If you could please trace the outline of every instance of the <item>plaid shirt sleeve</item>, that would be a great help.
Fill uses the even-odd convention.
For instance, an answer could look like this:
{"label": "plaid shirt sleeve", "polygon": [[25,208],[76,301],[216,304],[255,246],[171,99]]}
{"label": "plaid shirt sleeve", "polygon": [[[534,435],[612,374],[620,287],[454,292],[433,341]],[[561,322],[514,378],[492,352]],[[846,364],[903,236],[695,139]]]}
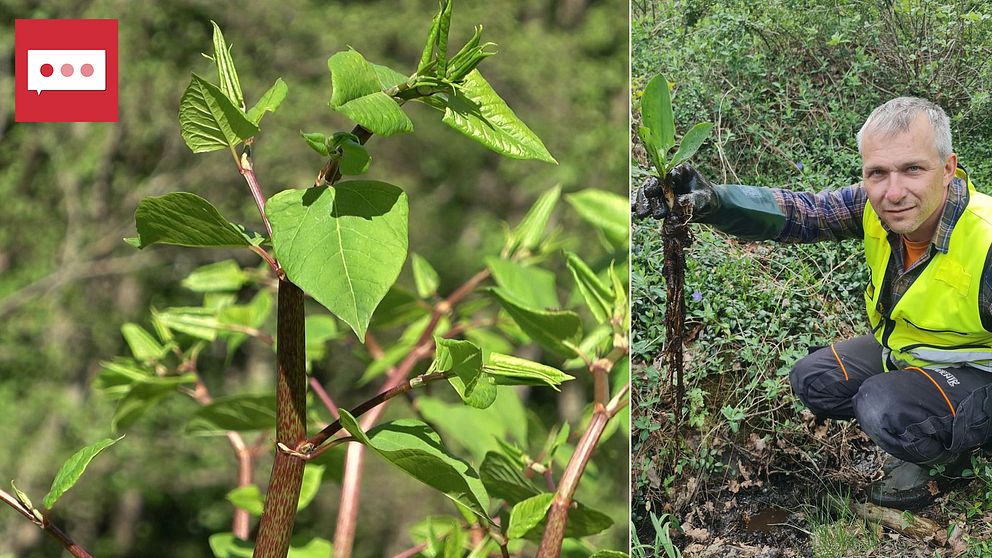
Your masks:
{"label": "plaid shirt sleeve", "polygon": [[773,189],[773,194],[785,217],[785,225],[781,233],[775,240],[788,243],[810,243],[828,240],[835,240],[863,238],[863,224],[862,219],[867,196],[861,183],[835,190],[830,190],[817,193],[804,193],[781,189]]}

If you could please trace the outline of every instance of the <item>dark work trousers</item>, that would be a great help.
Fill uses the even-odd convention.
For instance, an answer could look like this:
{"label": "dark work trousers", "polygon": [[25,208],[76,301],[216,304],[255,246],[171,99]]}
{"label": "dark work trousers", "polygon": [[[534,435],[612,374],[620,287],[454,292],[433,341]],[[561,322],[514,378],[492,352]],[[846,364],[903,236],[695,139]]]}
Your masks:
{"label": "dark work trousers", "polygon": [[789,374],[793,391],[818,418],[850,419],[856,418],[862,430],[883,450],[902,460],[926,466],[954,461],[961,453],[992,443],[992,373],[965,366],[934,369],[913,368],[884,372],[882,365],[882,348],[873,336],[865,335],[817,350],[797,363]]}

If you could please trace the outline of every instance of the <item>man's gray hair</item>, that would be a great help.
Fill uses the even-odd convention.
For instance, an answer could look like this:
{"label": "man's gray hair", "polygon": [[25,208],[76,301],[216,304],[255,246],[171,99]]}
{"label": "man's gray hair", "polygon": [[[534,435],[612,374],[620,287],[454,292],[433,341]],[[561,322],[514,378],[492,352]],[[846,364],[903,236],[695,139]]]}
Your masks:
{"label": "man's gray hair", "polygon": [[889,136],[906,130],[921,113],[926,115],[932,129],[934,145],[942,161],[946,161],[952,152],[952,140],[949,119],[944,110],[933,102],[917,97],[897,97],[874,109],[856,135],[859,152],[862,153],[862,141],[864,133],[868,130]]}

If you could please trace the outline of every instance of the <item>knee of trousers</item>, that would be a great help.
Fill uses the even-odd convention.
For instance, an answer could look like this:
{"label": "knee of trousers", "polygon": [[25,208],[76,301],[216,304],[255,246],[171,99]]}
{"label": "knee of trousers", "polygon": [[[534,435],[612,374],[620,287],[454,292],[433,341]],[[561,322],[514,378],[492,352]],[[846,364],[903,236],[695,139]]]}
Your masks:
{"label": "knee of trousers", "polygon": [[853,399],[854,414],[860,427],[881,449],[902,460],[920,464],[931,464],[948,460],[949,454],[935,429],[920,428],[911,436],[907,429],[910,425],[902,422],[917,424],[925,421],[925,417],[911,418],[898,410],[905,408],[906,402],[898,399],[882,377],[874,377],[867,380],[862,384]]}
{"label": "knee of trousers", "polygon": [[819,416],[829,412],[845,402],[850,397],[842,394],[830,388],[830,375],[836,375],[836,362],[824,359],[820,350],[799,360],[790,371],[789,378],[793,392],[815,415]]}

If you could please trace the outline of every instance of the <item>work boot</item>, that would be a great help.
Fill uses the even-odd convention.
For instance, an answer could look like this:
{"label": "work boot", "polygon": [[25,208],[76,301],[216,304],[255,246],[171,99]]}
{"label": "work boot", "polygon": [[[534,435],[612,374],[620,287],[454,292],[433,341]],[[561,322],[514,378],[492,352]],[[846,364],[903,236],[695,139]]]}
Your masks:
{"label": "work boot", "polygon": [[930,505],[935,497],[931,490],[931,480],[939,492],[945,492],[951,488],[964,482],[970,481],[973,477],[962,479],[960,476],[963,470],[969,466],[971,454],[966,451],[954,461],[945,465],[943,473],[933,476],[929,474],[931,467],[918,465],[889,456],[883,464],[884,478],[868,486],[868,501],[881,506],[894,509],[916,511]]}

